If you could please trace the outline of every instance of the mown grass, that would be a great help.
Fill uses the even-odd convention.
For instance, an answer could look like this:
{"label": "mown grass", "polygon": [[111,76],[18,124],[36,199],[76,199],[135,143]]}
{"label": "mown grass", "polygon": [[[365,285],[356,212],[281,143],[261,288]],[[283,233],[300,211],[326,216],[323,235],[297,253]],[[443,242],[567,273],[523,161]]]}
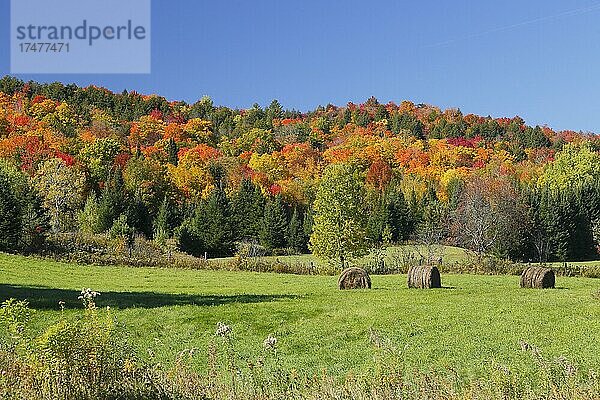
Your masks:
{"label": "mown grass", "polygon": [[[9,298],[28,299],[35,312],[34,325],[41,327],[60,318],[59,301],[65,301],[67,316],[82,307],[77,297],[82,287],[90,287],[103,293],[97,300],[98,307],[110,306],[119,321],[124,324],[139,354],[166,363],[172,362],[179,351],[190,347],[205,351],[219,321],[232,325],[235,344],[241,358],[252,357],[260,352],[264,338],[269,334],[277,336],[284,367],[308,373],[318,373],[325,368],[330,374],[341,376],[352,370],[360,372],[372,364],[373,352],[368,343],[371,328],[397,346],[407,367],[426,371],[452,369],[467,379],[483,376],[494,362],[525,372],[530,365],[520,352],[520,340],[536,345],[548,357],[566,356],[584,371],[600,364],[600,302],[595,295],[600,288],[600,280],[558,277],[556,290],[520,290],[518,276],[444,275],[442,281],[445,289],[424,291],[406,289],[404,275],[373,276],[373,289],[369,291],[337,291],[335,276],[313,276],[219,271],[85,266],[0,254],[0,301]],[[196,362],[199,369],[206,368],[204,357],[199,357]]]}

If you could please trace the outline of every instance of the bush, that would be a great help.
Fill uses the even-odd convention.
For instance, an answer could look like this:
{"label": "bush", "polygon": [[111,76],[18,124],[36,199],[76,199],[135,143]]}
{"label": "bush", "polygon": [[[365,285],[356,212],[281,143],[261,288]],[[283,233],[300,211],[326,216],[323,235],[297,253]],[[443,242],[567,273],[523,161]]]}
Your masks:
{"label": "bush", "polygon": [[94,300],[96,293],[88,289],[82,291],[80,298],[84,303],[85,311],[75,319],[71,320],[64,317],[56,323],[49,326],[39,335],[30,334],[29,317],[31,312],[24,301],[6,300],[0,308],[0,323],[4,329],[0,333],[0,369],[4,372],[0,381],[0,398],[7,399],[155,399],[163,398],[161,392],[154,382],[147,379],[149,372],[137,358],[125,339],[123,333],[119,330],[109,309],[103,310],[97,309]]}
{"label": "bush", "polygon": [[49,238],[49,250],[46,254],[52,258],[64,261],[86,264],[109,265],[125,265],[137,267],[171,267],[201,269],[208,268],[205,260],[175,251],[172,242],[168,241],[163,244],[147,239],[141,235],[133,235],[130,239],[117,236],[113,238],[108,234],[101,234],[65,233],[53,235]]}

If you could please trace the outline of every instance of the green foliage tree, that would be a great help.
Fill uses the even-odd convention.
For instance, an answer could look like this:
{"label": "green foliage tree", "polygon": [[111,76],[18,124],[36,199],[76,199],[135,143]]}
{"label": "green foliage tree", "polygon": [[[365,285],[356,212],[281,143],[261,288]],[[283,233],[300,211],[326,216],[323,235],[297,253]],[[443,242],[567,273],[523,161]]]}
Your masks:
{"label": "green foliage tree", "polygon": [[592,150],[590,144],[586,143],[581,145],[575,144],[567,144],[563,148],[556,156],[554,161],[547,164],[543,173],[538,182],[540,186],[545,186],[549,189],[554,190],[564,190],[570,187],[593,183],[600,179],[600,155]]}
{"label": "green foliage tree", "polygon": [[369,194],[367,203],[369,207],[367,214],[367,227],[366,231],[368,239],[372,243],[381,243],[383,232],[388,222],[388,216],[385,198],[386,196],[376,191],[369,191]]}
{"label": "green foliage tree", "polygon": [[388,227],[392,242],[398,242],[407,240],[414,232],[415,228],[415,222],[407,202],[402,191],[399,189],[392,190],[386,193],[386,201],[387,217],[386,226]]}
{"label": "green foliage tree", "polygon": [[40,193],[43,197],[43,204],[50,214],[50,223],[54,232],[58,232],[67,231],[75,227],[75,214],[82,202],[85,182],[85,178],[83,174],[75,169],[66,165],[61,159],[54,158],[46,161],[42,164],[35,178],[35,184]]}
{"label": "green foliage tree", "polygon": [[170,237],[172,233],[170,225],[171,213],[169,201],[167,197],[165,197],[159,209],[156,217],[154,221],[154,239],[159,242],[163,242]]}
{"label": "green foliage tree", "polygon": [[113,239],[118,239],[120,242],[120,246],[124,246],[131,258],[135,237],[135,228],[131,227],[128,221],[128,216],[125,214],[121,214],[114,222],[112,226],[109,231],[109,236]]}
{"label": "green foliage tree", "polygon": [[[0,232],[6,233],[7,244],[5,250],[30,252],[39,251],[45,242],[48,229],[48,217],[42,204],[42,198],[32,185],[29,177],[13,166],[0,160],[0,170],[2,193],[0,203],[0,215]],[[19,231],[12,231],[15,227],[19,227]],[[11,208],[15,212],[7,212]]]}
{"label": "green foliage tree", "polygon": [[560,191],[552,190],[546,187],[537,188],[530,192],[527,198],[531,211],[532,228],[529,235],[534,249],[533,259],[540,261],[546,261],[555,260],[560,261],[597,259],[597,249],[600,237],[598,230],[598,219],[600,196],[598,185],[594,183],[579,187],[574,187]]}
{"label": "green foliage tree", "polygon": [[141,199],[139,195],[130,196],[130,197],[126,203],[126,208],[125,212],[128,224],[137,232],[142,233],[147,238],[151,238],[153,234],[152,215],[146,203]]}
{"label": "green foliage tree", "polygon": [[400,113],[396,112],[391,116],[390,127],[392,132],[396,134],[402,133],[406,133],[411,134],[420,139],[424,139],[423,128],[423,124],[415,117],[406,112]]}
{"label": "green foliage tree", "polygon": [[92,177],[97,181],[102,181],[103,182],[108,180],[114,168],[114,159],[119,154],[121,147],[120,143],[114,139],[110,138],[98,138],[92,143],[85,146],[80,153],[80,158],[85,164],[89,170]]}
{"label": "green foliage tree", "polygon": [[360,175],[352,166],[345,164],[332,164],[325,169],[319,186],[314,204],[314,223],[309,247],[316,256],[334,262],[338,262],[341,268],[345,267],[349,259],[366,254],[367,250],[366,229],[366,223],[363,205],[365,194],[364,182]]}

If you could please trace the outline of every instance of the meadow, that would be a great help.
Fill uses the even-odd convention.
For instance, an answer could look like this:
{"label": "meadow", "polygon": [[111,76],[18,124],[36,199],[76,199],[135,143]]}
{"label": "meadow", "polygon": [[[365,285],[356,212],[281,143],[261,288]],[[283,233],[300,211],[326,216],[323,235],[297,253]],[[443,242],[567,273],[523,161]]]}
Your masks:
{"label": "meadow", "polygon": [[[368,340],[374,331],[395,349],[405,368],[427,372],[451,370],[466,381],[483,377],[495,366],[502,365],[525,374],[533,368],[531,358],[521,352],[521,341],[537,346],[549,358],[564,356],[576,365],[583,375],[600,363],[600,348],[597,333],[600,329],[600,281],[594,279],[558,277],[556,290],[519,289],[519,276],[500,276],[445,274],[442,278],[443,290],[407,290],[405,275],[372,276],[373,290],[338,291],[335,276],[315,276],[203,270],[85,266],[10,255],[0,254],[0,301],[10,298],[27,299],[34,310],[33,329],[40,329],[63,317],[71,318],[81,312],[82,304],[77,298],[82,287],[89,287],[102,293],[97,299],[98,307],[110,307],[120,325],[125,328],[140,357],[166,364],[172,363],[181,350],[195,348],[194,368],[205,370],[207,363],[206,350],[214,337],[217,324],[223,322],[232,328],[233,341],[240,360],[255,358],[262,350],[263,340],[269,335],[276,336],[283,366],[309,375],[324,372],[340,378],[350,373],[365,373],[373,366],[374,352]],[[58,301],[65,301],[62,312]]]}

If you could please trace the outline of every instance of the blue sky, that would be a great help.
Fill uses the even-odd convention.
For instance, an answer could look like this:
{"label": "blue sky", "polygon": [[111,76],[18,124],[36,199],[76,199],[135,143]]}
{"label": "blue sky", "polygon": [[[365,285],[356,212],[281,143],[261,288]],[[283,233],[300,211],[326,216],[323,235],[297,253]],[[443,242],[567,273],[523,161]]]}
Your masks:
{"label": "blue sky", "polygon": [[[459,107],[465,113],[499,116],[521,115],[529,124],[546,124],[554,128],[600,132],[600,24],[600,1],[464,1],[348,1],[342,2],[305,0],[299,1],[272,0],[242,1],[152,0],[152,74],[145,75],[18,75],[21,79],[99,85],[118,91],[125,89],[159,94],[173,100],[194,101],[208,94],[216,104],[245,108],[256,102],[264,106],[276,97],[285,107],[306,110],[328,103],[342,105],[349,101],[360,102],[373,95],[383,102],[409,100],[447,107]],[[0,75],[8,74],[9,0],[0,0],[1,31],[0,52]]]}

